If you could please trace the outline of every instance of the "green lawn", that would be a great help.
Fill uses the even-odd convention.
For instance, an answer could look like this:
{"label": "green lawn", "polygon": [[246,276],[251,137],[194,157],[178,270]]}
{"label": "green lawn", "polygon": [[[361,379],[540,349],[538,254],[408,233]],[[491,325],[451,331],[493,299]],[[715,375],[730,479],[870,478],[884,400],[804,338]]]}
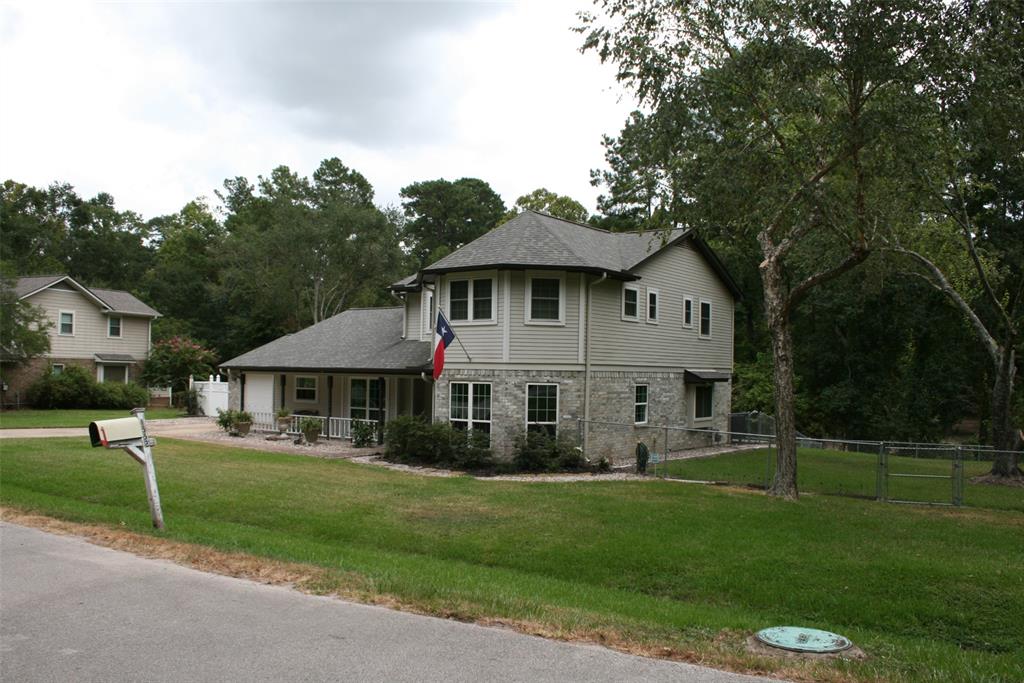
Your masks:
{"label": "green lawn", "polygon": [[[877,455],[801,448],[798,452],[798,487],[800,491],[874,498],[876,494],[876,471]],[[759,449],[705,458],[672,461],[657,465],[657,473],[667,472],[668,476],[689,479],[721,481],[735,484],[764,486],[768,474],[774,466],[775,450]],[[990,471],[991,463],[966,460],[964,464],[964,505],[1024,512],[1024,491],[1007,487],[970,484],[970,478]],[[924,479],[889,477],[888,498],[932,502],[950,502],[952,481],[945,479]],[[913,474],[950,475],[952,463],[948,460],[915,458],[889,455],[890,474]]]}
{"label": "green lawn", "polygon": [[[847,634],[871,656],[865,663],[823,663],[829,670],[794,673],[793,664],[762,664],[763,670],[818,680],[1024,681],[1024,512],[975,508],[958,510],[885,505],[866,500],[829,496],[806,496],[794,504],[745,491],[670,482],[529,483],[422,477],[356,464],[162,439],[155,452],[169,538],[327,568],[337,585],[356,582],[424,610],[470,618],[491,617],[537,623],[550,628],[616,634],[628,641],[698,653],[710,664],[756,666],[738,650],[745,634],[769,625],[802,624]],[[0,441],[1,501],[6,505],[70,520],[106,524],[152,534],[140,470],[126,455],[90,448],[82,439]]]}
{"label": "green lawn", "polygon": [[[41,428],[76,427],[87,427],[89,422],[99,419],[108,419],[131,416],[129,410],[94,409],[58,409],[46,410],[24,409],[22,410],[9,410],[0,412],[0,429]],[[179,408],[149,408],[146,412],[147,420],[183,417],[184,413]]]}

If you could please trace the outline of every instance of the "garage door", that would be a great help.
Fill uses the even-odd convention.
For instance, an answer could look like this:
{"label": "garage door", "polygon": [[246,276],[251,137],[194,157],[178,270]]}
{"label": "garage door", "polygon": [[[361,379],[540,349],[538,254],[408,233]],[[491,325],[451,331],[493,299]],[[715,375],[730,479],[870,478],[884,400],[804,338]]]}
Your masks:
{"label": "garage door", "polygon": [[274,413],[274,376],[270,373],[245,373],[244,409],[249,412]]}

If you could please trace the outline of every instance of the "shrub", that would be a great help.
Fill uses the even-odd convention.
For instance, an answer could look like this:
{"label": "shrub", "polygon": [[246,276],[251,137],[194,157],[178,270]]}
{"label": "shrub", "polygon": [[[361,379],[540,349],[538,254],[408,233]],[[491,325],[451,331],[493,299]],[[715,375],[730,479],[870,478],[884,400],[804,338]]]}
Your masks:
{"label": "shrub", "polygon": [[239,411],[231,409],[225,410],[217,409],[217,424],[226,432],[230,432],[238,421]]}
{"label": "shrub", "polygon": [[401,416],[388,422],[385,428],[385,459],[411,464],[447,466],[470,470],[490,469],[494,464],[487,435],[481,432],[468,432],[456,429],[448,422],[428,423],[420,418]]}
{"label": "shrub", "polygon": [[493,454],[490,448],[488,434],[483,432],[470,430],[469,432],[454,429],[449,426],[452,436],[452,447],[451,464],[458,469],[471,470],[480,470],[489,469],[494,466]]}
{"label": "shrub", "polygon": [[352,425],[352,442],[354,447],[362,447],[372,445],[377,436],[377,425],[373,423],[362,421],[354,421]]}
{"label": "shrub", "polygon": [[198,391],[193,388],[186,390],[180,394],[175,394],[175,396],[185,410],[187,415],[191,416],[195,416],[199,415],[200,408]]}
{"label": "shrub", "polygon": [[97,383],[89,371],[80,366],[68,365],[60,375],[47,374],[39,378],[29,389],[28,399],[37,408],[97,408],[128,409],[147,405],[149,397],[147,389],[135,384],[111,383]]}
{"label": "shrub", "polygon": [[93,391],[93,407],[100,408],[107,408],[128,409],[145,406],[149,400],[148,390],[136,384],[104,383],[97,383]]}
{"label": "shrub", "polygon": [[189,375],[194,375],[202,379],[212,372],[217,359],[214,351],[207,349],[188,337],[176,336],[153,344],[148,358],[143,367],[142,378],[150,386],[171,386],[174,392],[181,392],[186,390]]}
{"label": "shrub", "polygon": [[555,437],[543,432],[523,432],[516,436],[514,443],[513,465],[517,471],[530,472],[579,471],[586,469],[587,463],[581,451],[577,449],[571,437],[564,434]]}

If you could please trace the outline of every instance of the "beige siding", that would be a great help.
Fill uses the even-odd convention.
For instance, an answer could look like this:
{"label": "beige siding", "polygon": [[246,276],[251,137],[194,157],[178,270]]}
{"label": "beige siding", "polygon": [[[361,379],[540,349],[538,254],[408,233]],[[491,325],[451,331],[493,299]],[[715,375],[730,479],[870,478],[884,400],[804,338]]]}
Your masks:
{"label": "beige siding", "polygon": [[[642,279],[634,283],[639,289],[640,321],[622,321],[621,306],[623,283],[610,280],[594,287],[593,334],[591,362],[598,365],[615,366],[648,366],[732,370],[734,302],[731,294],[701,255],[687,243],[666,249],[636,270]],[[710,340],[699,336],[699,306],[701,299],[712,303],[712,334]],[[660,300],[658,325],[646,321],[647,288],[659,289]],[[690,295],[694,302],[694,323],[692,328],[682,327],[683,298]]]}
{"label": "beige siding", "polygon": [[407,339],[416,340],[420,338],[423,325],[422,297],[420,292],[410,292],[405,295],[405,335]]}
{"label": "beige siding", "polygon": [[[438,300],[459,341],[453,342],[446,351],[446,363],[460,363],[468,360],[463,348],[470,354],[474,363],[486,362],[490,363],[502,361],[503,308],[501,298],[507,295],[504,289],[504,279],[495,271],[456,273],[440,277],[437,287]],[[492,278],[492,309],[494,317],[494,323],[459,322],[450,320],[448,294],[448,285],[451,280],[485,278]]]}
{"label": "beige siding", "polygon": [[[47,316],[55,324],[50,331],[51,341],[50,356],[62,358],[92,358],[96,353],[128,354],[137,359],[144,359],[149,353],[149,318],[122,316],[122,334],[120,338],[112,338],[107,335],[108,317],[93,301],[77,291],[61,290],[50,288],[29,297],[28,302],[44,309]],[[74,335],[59,335],[59,315],[61,311],[74,312]]]}
{"label": "beige siding", "polygon": [[[511,272],[511,292],[510,363],[537,365],[552,364],[564,365],[579,363],[579,339],[580,329],[579,302],[580,290],[578,273],[561,273],[555,271]],[[526,280],[532,275],[543,277],[564,276],[564,325],[549,325],[527,324]]]}

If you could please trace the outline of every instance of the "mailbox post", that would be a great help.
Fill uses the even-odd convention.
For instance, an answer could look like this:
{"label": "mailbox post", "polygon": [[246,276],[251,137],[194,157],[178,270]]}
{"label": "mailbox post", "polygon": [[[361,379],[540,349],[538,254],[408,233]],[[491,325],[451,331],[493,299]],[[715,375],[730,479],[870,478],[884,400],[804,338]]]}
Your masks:
{"label": "mailbox post", "polygon": [[151,447],[156,445],[156,441],[147,435],[145,421],[145,408],[136,408],[131,411],[134,417],[91,422],[89,426],[90,439],[93,447],[118,448],[122,449],[142,466],[149,505],[154,527],[163,530],[164,524]]}

